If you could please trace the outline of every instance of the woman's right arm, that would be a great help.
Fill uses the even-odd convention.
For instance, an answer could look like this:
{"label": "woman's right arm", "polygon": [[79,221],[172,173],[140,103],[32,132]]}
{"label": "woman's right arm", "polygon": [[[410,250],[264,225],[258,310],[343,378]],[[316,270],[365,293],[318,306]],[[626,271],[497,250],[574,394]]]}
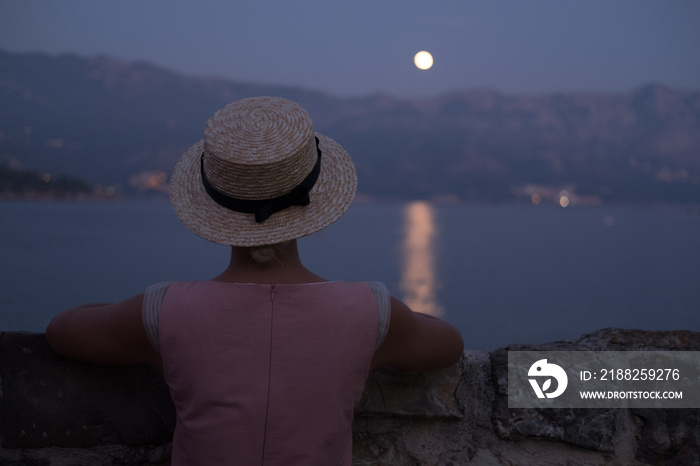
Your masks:
{"label": "woman's right arm", "polygon": [[160,356],[151,346],[144,328],[142,319],[143,293],[120,302],[112,304],[95,304],[76,307],[63,312],[53,318],[46,329],[45,338],[53,350],[65,357],[81,361],[108,365],[149,364],[158,369],[162,366]]}
{"label": "woman's right arm", "polygon": [[413,312],[406,304],[391,296],[391,318],[389,328],[384,342],[375,353],[372,363],[372,368],[381,367],[415,371],[432,371],[447,367],[458,362],[464,349],[462,335],[450,324],[437,318],[424,314]]}

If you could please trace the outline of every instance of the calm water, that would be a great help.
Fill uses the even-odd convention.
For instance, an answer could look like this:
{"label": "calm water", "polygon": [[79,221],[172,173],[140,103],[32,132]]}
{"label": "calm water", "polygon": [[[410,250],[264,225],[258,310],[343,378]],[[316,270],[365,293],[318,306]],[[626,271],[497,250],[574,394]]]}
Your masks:
{"label": "calm water", "polygon": [[[300,241],[303,260],[309,268],[331,280],[383,280],[393,293],[421,311],[440,315],[461,329],[468,349],[491,349],[511,343],[533,343],[569,338],[604,327],[700,330],[700,217],[686,215],[682,208],[622,207],[567,207],[520,205],[433,205],[425,203],[356,203],[336,225]],[[54,313],[77,304],[119,300],[142,291],[146,284],[160,281],[211,278],[227,265],[228,249],[199,239],[181,225],[165,200],[116,203],[0,203],[0,330],[42,331]]]}

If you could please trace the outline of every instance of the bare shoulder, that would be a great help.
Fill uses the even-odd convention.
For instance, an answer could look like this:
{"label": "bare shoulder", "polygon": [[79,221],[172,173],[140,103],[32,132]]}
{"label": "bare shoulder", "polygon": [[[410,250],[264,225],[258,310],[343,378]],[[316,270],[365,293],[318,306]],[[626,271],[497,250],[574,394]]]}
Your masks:
{"label": "bare shoulder", "polygon": [[373,367],[388,367],[406,370],[427,371],[440,369],[456,363],[461,357],[463,350],[463,341],[460,333],[450,324],[440,319],[424,314],[414,312],[404,303],[395,297],[391,297],[391,319],[387,335],[383,343],[377,351],[373,360]]}

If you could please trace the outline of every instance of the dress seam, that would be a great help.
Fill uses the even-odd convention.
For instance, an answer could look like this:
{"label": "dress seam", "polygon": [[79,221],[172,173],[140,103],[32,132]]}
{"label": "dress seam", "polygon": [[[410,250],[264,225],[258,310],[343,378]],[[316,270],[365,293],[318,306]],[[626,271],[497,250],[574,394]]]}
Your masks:
{"label": "dress seam", "polygon": [[263,434],[263,441],[261,459],[261,465],[264,465],[265,461],[267,429],[270,405],[271,386],[272,366],[272,351],[273,341],[272,337],[274,314],[274,305],[275,285],[270,285],[270,320],[269,343],[268,375],[266,408],[265,413],[265,420]]}

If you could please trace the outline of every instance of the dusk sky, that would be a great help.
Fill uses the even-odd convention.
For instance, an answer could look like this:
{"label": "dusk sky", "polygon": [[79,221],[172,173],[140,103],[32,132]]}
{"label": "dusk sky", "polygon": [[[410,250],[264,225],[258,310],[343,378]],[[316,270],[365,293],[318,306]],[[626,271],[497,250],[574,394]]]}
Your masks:
{"label": "dusk sky", "polygon": [[[431,96],[455,90],[490,88],[507,93],[549,93],[562,91],[627,92],[654,81],[680,89],[700,89],[700,0],[554,0],[412,1],[408,0],[344,1],[306,1],[60,0],[0,0],[0,48],[12,52],[74,53],[83,56],[105,54],[128,61],[145,61],[191,76],[219,76],[242,81],[300,86],[341,96],[358,96],[381,92],[401,96]],[[413,55],[424,49],[434,56],[434,66],[425,72],[413,65]]]}

